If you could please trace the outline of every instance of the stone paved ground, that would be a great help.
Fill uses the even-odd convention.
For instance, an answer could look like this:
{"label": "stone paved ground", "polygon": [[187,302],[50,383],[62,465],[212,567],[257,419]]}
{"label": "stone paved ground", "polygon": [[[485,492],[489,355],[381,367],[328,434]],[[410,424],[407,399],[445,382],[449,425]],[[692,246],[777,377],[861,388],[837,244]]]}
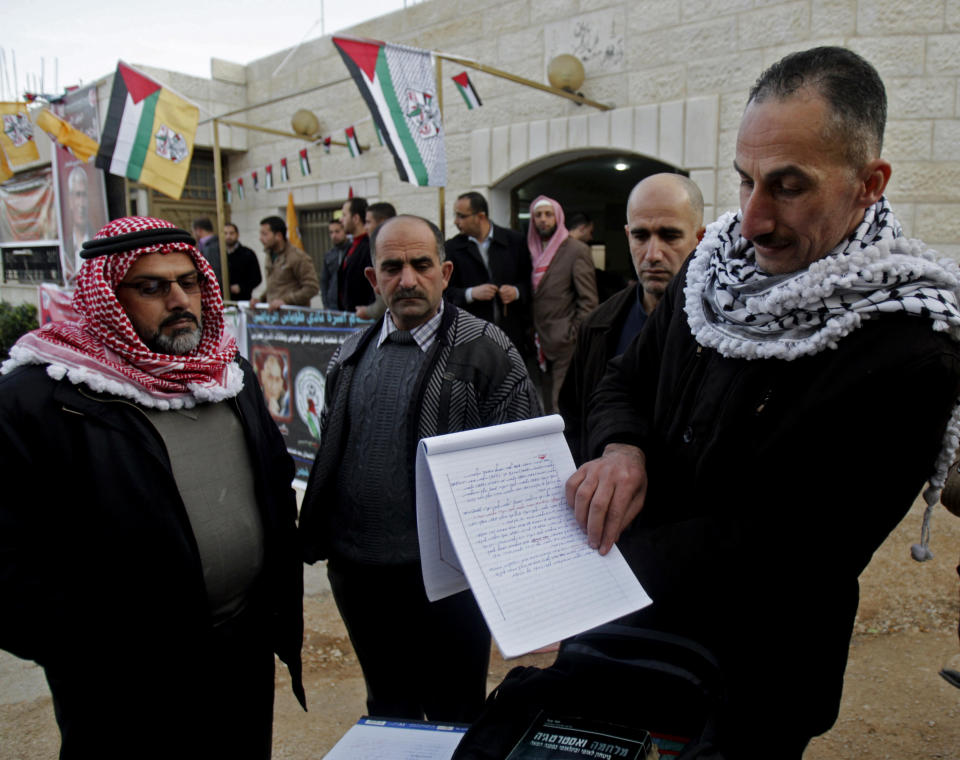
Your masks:
{"label": "stone paved ground", "polygon": [[[950,686],[936,674],[944,661],[960,652],[956,631],[958,615],[958,580],[955,569],[960,548],[960,521],[939,510],[932,539],[936,560],[921,566],[905,558],[919,531],[921,507],[917,506],[883,546],[862,578],[862,601],[850,655],[840,716],[834,729],[811,744],[805,760],[873,760],[908,757],[912,760],[960,760],[960,690]],[[278,668],[273,757],[279,759],[321,758],[363,711],[364,691],[359,669],[319,567],[307,570],[305,679],[310,712],[303,714],[290,692],[285,672]],[[57,756],[58,736],[41,670],[0,652],[0,760],[53,760]],[[493,652],[490,685],[494,686],[517,661],[506,663]],[[796,626],[816,626],[816,610],[797,610]],[[523,663],[547,665],[553,655],[536,655],[520,659]],[[785,651],[780,666],[789,675],[790,653]]]}

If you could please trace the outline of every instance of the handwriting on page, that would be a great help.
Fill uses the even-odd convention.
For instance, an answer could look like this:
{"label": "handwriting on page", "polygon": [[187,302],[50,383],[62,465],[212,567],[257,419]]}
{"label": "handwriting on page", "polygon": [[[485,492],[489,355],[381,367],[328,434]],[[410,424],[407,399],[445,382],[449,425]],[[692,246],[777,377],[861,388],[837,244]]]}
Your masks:
{"label": "handwriting on page", "polygon": [[[579,560],[591,561],[595,558],[564,499],[564,484],[549,454],[538,453],[513,462],[481,462],[470,468],[448,474],[448,481],[466,534],[471,537],[471,547],[503,616],[517,620],[539,615],[540,604],[557,591],[555,574],[550,581],[539,579],[540,573],[548,568],[554,573],[569,566],[574,584],[563,591],[577,595],[581,590],[591,605],[604,596],[606,589],[593,585],[589,591],[576,581],[579,572],[575,567]],[[609,583],[609,592],[617,591],[617,583]]]}

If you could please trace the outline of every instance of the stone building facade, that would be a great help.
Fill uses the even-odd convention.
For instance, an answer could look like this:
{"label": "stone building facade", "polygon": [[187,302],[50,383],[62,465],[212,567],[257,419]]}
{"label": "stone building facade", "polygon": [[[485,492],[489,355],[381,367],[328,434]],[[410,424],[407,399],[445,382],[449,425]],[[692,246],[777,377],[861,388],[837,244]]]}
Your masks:
{"label": "stone building facade", "polygon": [[[544,83],[549,62],[560,53],[574,54],[584,63],[586,79],[580,90],[589,98],[614,107],[601,111],[469,69],[484,106],[468,111],[450,78],[465,67],[443,63],[442,96],[449,172],[445,208],[448,235],[453,234],[452,205],[458,193],[476,189],[489,197],[493,221],[504,225],[516,220],[516,187],[553,168],[603,156],[636,158],[689,173],[703,190],[708,220],[738,205],[737,177],[732,167],[737,129],[749,88],[763,69],[789,52],[823,44],[847,46],[870,60],[881,73],[888,91],[889,114],[884,155],[894,165],[888,195],[908,235],[919,237],[943,253],[960,258],[960,0],[476,0],[468,5],[451,0],[429,0],[347,29],[342,34],[384,40],[462,56]],[[387,149],[378,145],[368,111],[329,36],[304,43],[287,59],[290,49],[244,65],[212,60],[210,80],[152,69],[144,71],[198,103],[205,118],[313,88],[320,89],[237,114],[234,119],[288,132],[293,111],[306,107],[319,117],[322,131],[342,140],[342,129],[355,124],[360,142],[372,148],[355,159],[342,147],[325,154],[322,147],[264,133],[221,126],[225,178],[235,186],[228,216],[240,227],[241,238],[257,250],[258,219],[282,210],[291,191],[299,210],[332,213],[352,191],[373,200],[389,200],[400,210],[439,219],[438,190],[401,183]],[[308,146],[312,174],[301,177],[296,152]],[[198,148],[213,145],[209,123],[200,127]],[[274,164],[274,188],[264,187],[263,169]],[[279,158],[287,157],[290,180],[280,181]],[[99,87],[104,112],[110,84],[108,77]],[[238,199],[236,179],[244,176],[245,199]],[[251,188],[252,171],[261,173],[260,191]]]}

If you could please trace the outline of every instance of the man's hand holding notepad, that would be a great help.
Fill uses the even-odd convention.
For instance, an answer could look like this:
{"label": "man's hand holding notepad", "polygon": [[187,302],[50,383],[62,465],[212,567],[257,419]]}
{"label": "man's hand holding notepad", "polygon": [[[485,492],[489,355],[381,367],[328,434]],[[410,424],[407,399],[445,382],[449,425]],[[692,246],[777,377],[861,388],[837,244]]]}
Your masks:
{"label": "man's hand holding notepad", "polygon": [[564,496],[564,484],[576,469],[562,432],[563,419],[556,415],[425,439],[420,442],[417,458],[417,511],[422,568],[427,595],[432,601],[471,587],[495,640],[505,657],[517,656],[648,606],[652,602],[615,546],[605,557],[590,548]]}

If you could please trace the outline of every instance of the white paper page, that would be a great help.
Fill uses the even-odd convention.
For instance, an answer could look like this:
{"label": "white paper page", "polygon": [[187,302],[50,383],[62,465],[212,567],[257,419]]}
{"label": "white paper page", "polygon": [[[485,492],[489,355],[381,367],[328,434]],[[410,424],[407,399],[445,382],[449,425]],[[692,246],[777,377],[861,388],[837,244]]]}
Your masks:
{"label": "white paper page", "polygon": [[436,601],[469,588],[466,577],[463,573],[441,515],[436,492],[426,459],[426,448],[422,442],[418,447],[416,462],[416,502],[418,537],[421,562],[421,568],[426,595],[430,601]]}
{"label": "white paper page", "polygon": [[[604,558],[589,547],[566,502],[563,485],[576,468],[561,432],[512,441],[499,437],[496,444],[437,454],[427,458],[444,519],[461,564],[494,638],[505,656],[516,656],[599,625],[648,605],[652,602],[615,547]],[[433,439],[426,440],[428,453],[436,450]]]}
{"label": "white paper page", "polygon": [[357,722],[325,756],[325,760],[449,760],[466,731],[466,727],[407,723],[400,721],[386,721],[364,718]]}
{"label": "white paper page", "polygon": [[474,447],[492,445],[527,437],[534,437],[551,433],[563,433],[563,420],[558,414],[508,424],[486,427],[422,440],[418,446],[415,475],[418,536],[421,558],[421,568],[426,594],[431,602],[470,588],[458,559],[441,513],[435,487],[426,460],[427,454],[438,454],[453,450],[464,451]]}

